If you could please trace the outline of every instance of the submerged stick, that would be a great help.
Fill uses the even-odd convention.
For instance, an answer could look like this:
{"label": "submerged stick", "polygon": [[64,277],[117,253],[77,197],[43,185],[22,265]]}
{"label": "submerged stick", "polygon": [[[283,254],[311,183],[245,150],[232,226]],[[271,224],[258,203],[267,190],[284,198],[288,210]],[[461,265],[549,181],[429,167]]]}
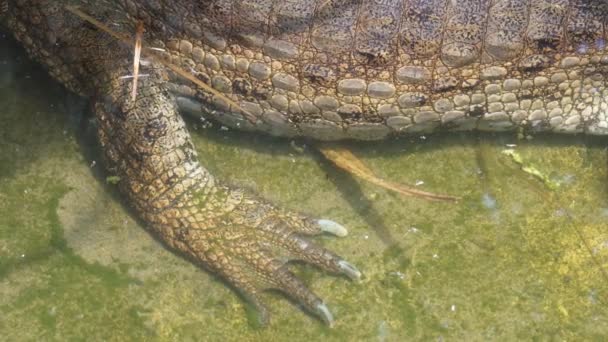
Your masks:
{"label": "submerged stick", "polygon": [[406,185],[392,182],[379,178],[359,159],[350,151],[344,148],[317,145],[318,150],[329,160],[333,162],[336,166],[357,177],[388,190],[396,192],[403,195],[422,198],[433,201],[458,201],[460,197],[443,194],[437,194],[416,189]]}

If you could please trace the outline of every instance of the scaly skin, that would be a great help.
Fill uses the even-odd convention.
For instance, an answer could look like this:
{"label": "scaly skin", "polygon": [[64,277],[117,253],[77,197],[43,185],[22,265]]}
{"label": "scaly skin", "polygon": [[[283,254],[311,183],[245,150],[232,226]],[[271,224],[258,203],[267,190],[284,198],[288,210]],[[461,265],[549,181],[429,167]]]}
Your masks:
{"label": "scaly skin", "polygon": [[99,125],[98,133],[109,173],[119,177],[119,188],[148,227],[171,248],[223,277],[256,305],[264,322],[269,317],[258,293],[268,288],[281,290],[328,323],[332,323],[332,315],[322,301],[290,272],[286,264],[290,260],[303,260],[330,272],[341,273],[353,278],[360,278],[360,271],[336,255],[306,240],[303,236],[328,232],[345,236],[344,228],[330,221],[309,219],[301,215],[281,210],[241,190],[229,188],[214,179],[200,163],[174,99],[165,86],[166,74],[160,66],[152,65],[143,69],[148,76],[140,79],[136,101],[131,98],[131,80],[122,76],[131,74],[131,47],[125,46],[65,11],[62,1],[22,1],[9,4],[9,26],[31,55],[43,62],[55,76],[74,91],[91,96],[94,100],[94,109]]}
{"label": "scaly skin", "polygon": [[[357,278],[360,272],[338,257],[300,237],[327,230],[344,234],[344,229],[329,221],[317,221],[278,209],[249,194],[222,186],[199,163],[177,108],[204,113],[231,126],[285,136],[302,135],[325,140],[383,138],[391,134],[456,129],[507,130],[519,127],[573,133],[608,134],[606,75],[608,68],[606,41],[608,30],[608,4],[603,0],[505,0],[501,1],[403,0],[399,1],[309,0],[175,0],[11,0],[0,2],[7,25],[34,58],[44,64],[53,76],[76,93],[93,98],[109,172],[120,177],[120,188],[147,225],[171,247],[218,273],[263,309],[258,293],[270,287],[282,290],[331,323],[331,315],[321,300],[296,279],[284,265],[288,259],[303,259],[327,270]],[[131,80],[121,77],[131,74],[131,50],[64,10],[66,4],[78,5],[123,34],[133,35],[137,21],[143,21],[150,46],[164,49],[166,57],[225,94],[255,118],[250,121],[219,97],[210,95],[154,63],[143,68],[136,102],[130,99]]]}
{"label": "scaly skin", "polygon": [[322,140],[355,139],[380,139],[393,134],[472,129],[502,131],[525,127],[531,130],[608,135],[608,90],[606,86],[608,70],[608,3],[604,0],[391,0],[387,1],[325,0],[276,0],[154,1],[165,6],[155,8],[152,1],[130,1],[124,10],[130,18],[144,20],[153,46],[165,48],[173,61],[225,94],[257,118],[252,124],[219,98],[208,94],[171,74],[171,90],[178,94],[178,104],[195,112],[210,115],[232,127],[263,131],[282,136],[308,136]]}

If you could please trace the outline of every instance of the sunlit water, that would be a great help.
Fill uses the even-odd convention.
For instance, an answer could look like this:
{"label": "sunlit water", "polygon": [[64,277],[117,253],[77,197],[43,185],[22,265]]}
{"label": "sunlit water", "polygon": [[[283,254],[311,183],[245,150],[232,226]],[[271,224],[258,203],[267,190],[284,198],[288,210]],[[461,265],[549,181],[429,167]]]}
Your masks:
{"label": "sunlit water", "polygon": [[[521,139],[516,133],[492,136],[469,133],[405,138],[384,143],[357,143],[348,147],[380,176],[391,181],[415,184],[422,190],[443,192],[464,197],[459,203],[436,203],[400,196],[361,182],[337,170],[305,142],[275,139],[223,129],[190,119],[190,127],[203,164],[219,178],[250,189],[281,206],[336,220],[348,227],[351,233],[345,238],[322,236],[315,240],[348,259],[363,271],[366,277],[358,284],[298,263],[292,269],[325,300],[337,319],[332,330],[277,293],[266,295],[274,318],[268,328],[257,327],[255,317],[240,298],[219,280],[164,249],[132,218],[113,185],[107,184],[90,119],[82,117],[89,111],[86,102],[75,98],[50,79],[5,36],[1,36],[0,49],[0,340],[84,339],[89,340],[237,340],[362,340],[401,341],[405,338],[420,340],[554,339],[563,340],[600,339],[608,333],[608,212],[606,140],[581,137],[537,136]],[[523,168],[502,151],[513,148],[523,161]],[[544,181],[521,170],[525,167],[533,168],[545,177]]]}

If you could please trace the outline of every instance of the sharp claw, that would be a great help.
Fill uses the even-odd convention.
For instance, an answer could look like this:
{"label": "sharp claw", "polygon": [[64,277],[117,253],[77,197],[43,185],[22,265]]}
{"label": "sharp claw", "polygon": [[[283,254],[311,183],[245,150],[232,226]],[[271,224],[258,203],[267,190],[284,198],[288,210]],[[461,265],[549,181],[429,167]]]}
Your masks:
{"label": "sharp claw", "polygon": [[340,260],[338,263],[340,270],[350,278],[354,280],[358,280],[360,279],[362,274],[361,273],[356,267],[349,263],[344,260]]}
{"label": "sharp claw", "polygon": [[332,327],[334,319],[333,316],[326,305],[323,303],[319,303],[315,308],[317,313],[321,318],[328,326]]}
{"label": "sharp claw", "polygon": [[345,237],[348,233],[347,229],[343,226],[339,224],[334,221],[325,219],[320,219],[316,221],[318,222],[317,223],[320,227],[322,231],[327,232],[340,237]]}

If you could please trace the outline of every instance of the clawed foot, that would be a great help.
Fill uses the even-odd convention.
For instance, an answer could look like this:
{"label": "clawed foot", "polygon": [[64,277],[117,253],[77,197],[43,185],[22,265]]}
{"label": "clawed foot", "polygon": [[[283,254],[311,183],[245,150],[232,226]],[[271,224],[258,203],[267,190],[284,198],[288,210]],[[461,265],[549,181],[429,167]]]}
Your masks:
{"label": "clawed foot", "polygon": [[229,193],[222,208],[226,207],[225,203],[233,203],[231,210],[212,219],[213,225],[204,229],[188,229],[180,238],[187,248],[187,252],[222,276],[240,291],[258,309],[263,325],[269,321],[269,315],[259,293],[268,289],[279,290],[302,305],[310,312],[315,314],[331,327],[333,320],[333,316],[325,303],[289,270],[287,263],[292,260],[301,260],[333,273],[343,274],[352,279],[357,280],[362,276],[357,268],[330,251],[311,242],[305,236],[317,235],[325,232],[342,237],[347,235],[347,231],[342,225],[330,220],[314,220],[295,214],[281,211],[270,205],[246,196],[239,192],[226,189]]}

